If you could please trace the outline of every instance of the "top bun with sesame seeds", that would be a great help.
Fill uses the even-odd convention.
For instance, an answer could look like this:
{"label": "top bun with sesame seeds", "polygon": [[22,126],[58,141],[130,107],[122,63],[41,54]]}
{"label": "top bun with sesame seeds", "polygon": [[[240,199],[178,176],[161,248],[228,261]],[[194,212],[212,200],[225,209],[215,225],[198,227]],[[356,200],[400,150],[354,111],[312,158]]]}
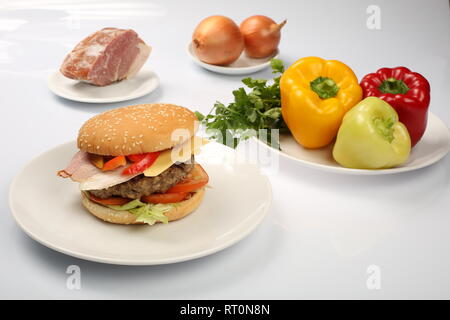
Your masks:
{"label": "top bun with sesame seeds", "polygon": [[[171,104],[155,103],[157,104],[146,104],[136,105],[113,109],[93,117],[86,122],[80,129],[77,140],[78,148],[89,153],[107,156],[115,156],[137,154],[159,151],[172,148],[172,147],[185,141],[192,137],[198,129],[198,122],[194,113],[188,109],[183,107]],[[175,130],[182,130],[174,135]]]}

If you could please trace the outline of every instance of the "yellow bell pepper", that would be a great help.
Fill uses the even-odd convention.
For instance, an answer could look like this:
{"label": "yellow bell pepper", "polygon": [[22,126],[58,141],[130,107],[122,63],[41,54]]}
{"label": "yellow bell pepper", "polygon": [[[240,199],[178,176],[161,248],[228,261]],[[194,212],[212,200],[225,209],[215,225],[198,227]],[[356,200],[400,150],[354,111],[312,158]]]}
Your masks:
{"label": "yellow bell pepper", "polygon": [[281,109],[283,118],[296,141],[306,148],[319,148],[330,144],[336,136],[344,115],[362,99],[362,90],[354,73],[349,67],[340,61],[332,60],[325,60],[318,57],[306,57],[297,61],[285,71],[280,80],[281,102]]}

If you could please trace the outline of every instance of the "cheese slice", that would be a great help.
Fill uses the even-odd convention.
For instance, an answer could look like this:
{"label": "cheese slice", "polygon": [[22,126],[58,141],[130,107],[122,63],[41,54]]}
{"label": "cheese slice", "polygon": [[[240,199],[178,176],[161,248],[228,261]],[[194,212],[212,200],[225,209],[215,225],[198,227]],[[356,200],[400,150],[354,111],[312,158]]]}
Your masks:
{"label": "cheese slice", "polygon": [[189,140],[171,149],[166,150],[160,153],[160,154],[156,160],[149,168],[144,171],[144,175],[148,177],[154,177],[160,174],[171,166],[176,162],[185,162],[190,159],[192,154],[198,154],[201,147],[209,142],[206,138],[195,136]]}

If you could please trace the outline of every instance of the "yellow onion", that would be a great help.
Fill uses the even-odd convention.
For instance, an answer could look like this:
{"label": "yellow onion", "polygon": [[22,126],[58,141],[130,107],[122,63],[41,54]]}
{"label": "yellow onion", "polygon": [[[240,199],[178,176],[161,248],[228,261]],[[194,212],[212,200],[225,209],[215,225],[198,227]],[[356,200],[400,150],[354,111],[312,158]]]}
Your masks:
{"label": "yellow onion", "polygon": [[201,21],[199,25],[196,28],[192,37],[192,43],[194,51],[197,57],[202,61],[209,64],[220,65],[227,65],[238,59],[244,49],[244,41],[239,28],[231,19],[223,16],[211,16]]}
{"label": "yellow onion", "polygon": [[240,29],[245,41],[245,51],[248,56],[254,58],[263,58],[272,55],[278,47],[281,35],[280,29],[286,24],[287,20],[284,20],[282,23],[278,24],[268,17],[260,15],[256,15],[248,18],[243,21],[240,26]]}

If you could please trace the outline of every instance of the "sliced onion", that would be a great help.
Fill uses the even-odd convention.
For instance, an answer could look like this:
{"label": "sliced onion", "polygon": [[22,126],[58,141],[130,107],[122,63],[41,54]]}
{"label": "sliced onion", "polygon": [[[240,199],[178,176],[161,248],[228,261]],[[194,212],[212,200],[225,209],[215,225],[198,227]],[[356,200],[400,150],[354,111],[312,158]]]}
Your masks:
{"label": "sliced onion", "polygon": [[278,47],[281,36],[281,28],[286,24],[287,20],[284,20],[282,23],[278,24],[268,17],[260,15],[256,15],[248,18],[243,21],[240,26],[240,29],[245,41],[245,51],[248,56],[254,58],[263,58],[272,55]]}
{"label": "sliced onion", "polygon": [[196,28],[193,35],[192,40],[194,51],[197,57],[202,61],[209,64],[220,65],[227,65],[238,59],[244,49],[244,41],[239,28],[231,19],[223,16],[212,16],[203,20]]}

